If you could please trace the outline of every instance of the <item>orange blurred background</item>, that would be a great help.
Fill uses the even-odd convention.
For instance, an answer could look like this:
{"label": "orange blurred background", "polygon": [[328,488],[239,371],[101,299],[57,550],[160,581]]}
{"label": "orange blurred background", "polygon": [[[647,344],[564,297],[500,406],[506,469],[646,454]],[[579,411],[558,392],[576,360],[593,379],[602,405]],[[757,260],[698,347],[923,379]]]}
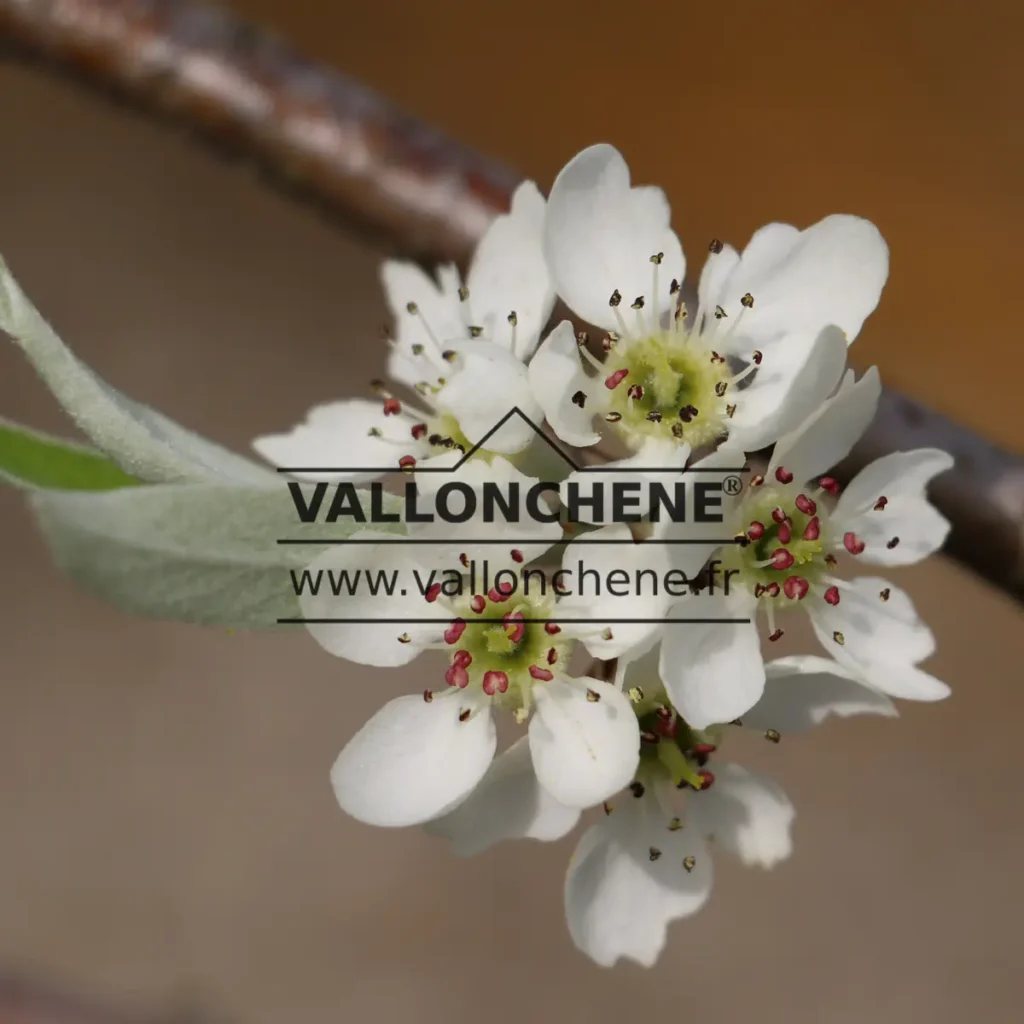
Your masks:
{"label": "orange blurred background", "polygon": [[[794,858],[767,874],[716,861],[716,890],[701,917],[675,925],[657,969],[597,970],[572,949],[561,910],[561,882],[573,842],[511,845],[465,863],[417,831],[373,830],[343,817],[329,788],[328,768],[345,741],[382,702],[438,676],[437,663],[371,673],[332,659],[302,634],[251,636],[129,618],[77,589],[53,569],[18,495],[0,489],[5,585],[0,601],[0,968],[166,1020],[181,1009],[203,1023],[327,1024],[367,1017],[444,1024],[691,1017],[713,1024],[756,1018],[766,1024],[1010,1024],[1019,1020],[1024,984],[1018,962],[1024,815],[1016,776],[1024,638],[1020,606],[942,558],[891,576],[910,593],[940,641],[930,669],[955,688],[951,701],[902,706],[900,719],[838,722],[778,746],[749,739],[729,754],[779,780],[798,807]],[[666,185],[693,264],[712,235],[738,242],[773,218],[805,225],[836,209],[873,217],[893,247],[891,285],[852,352],[859,367],[878,361],[885,380],[1009,446],[1024,447],[1016,387],[1024,362],[1013,319],[1022,207],[1020,13],[1008,4],[709,5],[328,3],[239,0],[233,5],[447,130],[547,185],[576,149],[603,138],[623,148],[638,179]],[[385,348],[372,342],[386,316],[374,252],[173,133],[37,73],[0,64],[0,249],[26,291],[80,355],[118,388],[240,451],[254,435],[286,427],[317,402],[360,393],[383,368]],[[17,352],[0,343],[0,414],[59,433],[71,430]]]}

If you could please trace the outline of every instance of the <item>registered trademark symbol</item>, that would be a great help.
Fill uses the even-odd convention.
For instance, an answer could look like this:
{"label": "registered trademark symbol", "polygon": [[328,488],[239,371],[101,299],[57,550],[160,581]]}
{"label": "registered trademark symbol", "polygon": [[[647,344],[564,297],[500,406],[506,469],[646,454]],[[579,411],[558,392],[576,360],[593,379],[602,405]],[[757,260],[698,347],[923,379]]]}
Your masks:
{"label": "registered trademark symbol", "polygon": [[723,490],[727,495],[732,496],[738,495],[742,488],[742,482],[740,477],[736,475],[729,475],[724,478],[723,483]]}

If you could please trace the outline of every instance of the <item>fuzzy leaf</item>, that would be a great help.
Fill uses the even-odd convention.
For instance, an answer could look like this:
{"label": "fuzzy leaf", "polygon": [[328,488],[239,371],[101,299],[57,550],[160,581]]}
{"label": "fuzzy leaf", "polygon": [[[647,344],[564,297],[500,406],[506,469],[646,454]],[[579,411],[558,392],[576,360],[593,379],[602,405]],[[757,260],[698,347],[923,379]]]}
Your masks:
{"label": "fuzzy leaf", "polygon": [[[306,567],[324,548],[318,545],[277,545],[279,537],[346,537],[361,526],[348,522],[301,524],[284,483],[270,487],[210,484],[183,484],[128,488],[99,493],[40,491],[30,493],[29,499],[58,566],[78,583],[123,611],[148,617],[244,629],[264,629],[276,626],[278,619],[301,616],[289,571]],[[402,529],[398,524],[380,524],[376,529]],[[389,512],[399,507],[398,500],[390,497]]]}
{"label": "fuzzy leaf", "polygon": [[48,435],[0,418],[0,480],[21,488],[38,488],[60,490],[102,491],[137,485],[139,481],[125,473],[107,456],[87,446]]}
{"label": "fuzzy leaf", "polygon": [[8,333],[22,350],[56,399],[87,437],[129,474],[145,482],[184,482],[189,481],[271,483],[275,476],[273,471],[232,452],[189,431],[159,413],[127,397],[103,381],[68,348],[29,301],[0,258],[0,330]]}

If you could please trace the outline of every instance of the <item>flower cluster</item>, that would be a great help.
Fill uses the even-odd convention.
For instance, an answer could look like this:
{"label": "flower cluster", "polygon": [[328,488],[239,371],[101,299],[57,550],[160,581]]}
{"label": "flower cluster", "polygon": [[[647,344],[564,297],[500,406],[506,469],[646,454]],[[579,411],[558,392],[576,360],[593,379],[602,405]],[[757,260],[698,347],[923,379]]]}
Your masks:
{"label": "flower cluster", "polygon": [[[751,865],[769,867],[790,855],[794,808],[776,784],[718,756],[733,729],[754,729],[773,742],[835,716],[897,714],[891,698],[933,702],[949,689],[918,666],[934,652],[933,636],[898,586],[850,567],[912,565],[940,549],[950,526],[926,498],[927,483],[953,465],[947,453],[933,449],[892,453],[867,466],[843,489],[833,473],[871,423],[880,395],[878,373],[847,370],[847,350],[878,303],[888,274],[888,249],[876,226],[858,216],[832,215],[805,229],[773,222],[757,231],[742,252],[716,239],[693,286],[662,190],[631,185],[629,168],[615,148],[599,144],[580,153],[558,174],[546,202],[533,182],[523,184],[480,242],[465,280],[449,265],[433,279],[412,265],[388,261],[382,279],[395,322],[387,365],[394,385],[373,381],[374,400],[346,399],[313,409],[304,424],[254,442],[258,453],[302,479],[367,481],[399,468],[424,492],[436,491],[442,471],[478,493],[494,482],[524,490],[552,475],[553,445],[540,426],[588,464],[564,467],[536,522],[468,515],[458,528],[406,522],[402,539],[367,528],[319,555],[309,572],[347,574],[391,568],[429,584],[371,598],[351,588],[301,596],[314,639],[333,654],[364,666],[401,666],[428,650],[442,653],[422,692],[388,702],[345,746],[330,776],[340,805],[349,815],[378,826],[423,826],[470,856],[504,839],[560,839],[594,808],[567,872],[564,909],[574,944],[602,966],[624,957],[650,966],[665,946],[667,922],[695,913],[710,895],[711,844]],[[591,503],[589,516],[568,516],[567,487],[614,480],[647,489],[668,470],[689,479],[739,466],[772,445],[771,460],[736,493],[722,493],[722,522],[712,528],[684,517],[613,516]],[[572,593],[526,586],[559,565],[635,577],[671,567],[692,583],[682,592]],[[764,659],[802,611],[806,612],[821,651]],[[506,711],[526,735],[497,755],[495,717]],[[482,559],[503,571],[501,582],[479,584],[469,569]],[[545,331],[557,297],[578,317]]]}
{"label": "flower cluster", "polygon": [[[328,653],[365,667],[421,666],[423,689],[388,702],[348,741],[330,772],[338,802],[351,816],[375,826],[423,826],[465,857],[512,839],[558,840],[591,815],[567,870],[564,907],[573,943],[596,963],[654,963],[665,945],[668,922],[696,913],[711,892],[712,848],[767,868],[790,855],[794,808],[776,784],[719,757],[736,730],[753,730],[773,742],[836,717],[897,714],[892,700],[941,700],[949,688],[922,668],[936,643],[905,592],[870,569],[917,563],[942,548],[950,526],[925,495],[929,482],[953,465],[947,453],[931,449],[889,453],[847,479],[839,467],[871,423],[881,393],[878,373],[847,370],[847,350],[878,303],[888,274],[888,248],[876,227],[860,217],[834,214],[805,229],[775,222],[756,231],[743,251],[712,239],[702,271],[690,283],[663,191],[634,185],[618,151],[600,144],[581,152],[559,173],[546,200],[534,183],[523,183],[481,240],[464,279],[453,265],[430,276],[412,264],[385,262],[382,279],[394,322],[385,381],[372,381],[369,397],[319,405],[296,427],[254,441],[263,464],[225,450],[110,387],[63,343],[0,262],[0,324],[96,448],[60,441],[0,420],[0,480],[22,487],[61,567],[94,591],[135,614],[259,629],[298,619]],[[499,753],[497,721],[504,715],[525,734]],[[799,636],[803,610],[814,653],[783,653]],[[579,321],[548,324],[558,298]]]}

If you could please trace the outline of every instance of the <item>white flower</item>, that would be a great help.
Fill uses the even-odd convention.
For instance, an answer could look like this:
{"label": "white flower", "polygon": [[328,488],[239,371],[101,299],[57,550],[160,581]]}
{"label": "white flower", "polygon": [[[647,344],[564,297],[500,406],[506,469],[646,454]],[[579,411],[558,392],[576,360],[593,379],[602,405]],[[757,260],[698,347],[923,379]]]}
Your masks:
{"label": "white flower", "polygon": [[[730,594],[690,599],[688,607],[700,606],[700,617],[751,621],[743,622],[665,625],[661,634],[662,677],[676,707],[691,725],[700,728],[739,717],[758,700],[765,679],[756,622],[758,611],[766,612],[769,642],[784,635],[776,614],[798,607],[809,613],[816,634],[829,654],[878,690],[897,698],[931,701],[948,696],[949,687],[916,666],[934,652],[934,637],[902,590],[882,578],[867,577],[845,580],[832,575],[839,558],[854,556],[860,561],[883,565],[915,564],[942,547],[950,526],[924,496],[927,482],[953,465],[948,453],[930,448],[886,456],[865,468],[833,506],[831,499],[840,492],[835,479],[822,475],[847,455],[873,418],[881,389],[873,368],[856,384],[851,370],[836,394],[796,430],[778,441],[765,479],[755,478],[738,502],[724,535],[741,537],[742,543],[718,550],[723,575],[730,574]],[[712,552],[698,547],[671,550],[677,562],[688,557],[690,570]],[[685,535],[686,524],[672,524],[667,534]],[[731,458],[724,447],[712,459]]]}
{"label": "white flower", "polygon": [[[530,425],[515,415],[492,436],[486,435],[514,406],[538,424],[543,412],[531,393],[525,362],[532,355],[553,307],[554,296],[540,247],[545,202],[533,182],[523,182],[513,194],[510,212],[494,220],[477,247],[464,287],[454,265],[442,266],[436,282],[413,263],[385,262],[381,276],[397,330],[388,361],[389,377],[419,393],[421,404],[399,400],[382,381],[373,382],[379,400],[348,399],[318,406],[310,411],[305,422],[284,433],[256,438],[255,449],[276,466],[308,470],[292,474],[298,478],[372,478],[391,468],[406,467],[455,447],[464,452],[485,440],[485,451],[513,454],[525,449],[536,437]],[[350,472],[323,473],[311,470],[345,466]]]}
{"label": "white flower", "polygon": [[[714,761],[724,728],[709,734],[695,732],[679,719],[657,677],[657,657],[649,654],[621,671],[641,727],[641,756],[635,778],[619,800],[605,806],[606,815],[584,833],[570,862],[564,891],[567,922],[575,946],[599,964],[610,966],[623,957],[651,967],[664,947],[669,922],[695,914],[709,898],[713,874],[711,850],[715,846],[750,866],[770,868],[791,855],[794,808],[785,793],[771,780],[731,763]],[[537,781],[523,740],[496,757],[476,789],[456,810],[429,823],[427,832],[448,839],[456,856],[475,856],[500,841],[521,838],[549,841],[561,838],[575,826],[581,812],[558,803]],[[819,657],[789,657],[770,663],[765,694],[741,724],[778,742],[783,735],[806,731],[832,715],[843,717],[859,714],[896,715],[891,700],[861,683],[833,661]]]}
{"label": "white flower", "polygon": [[[586,831],[571,861],[565,884],[565,909],[572,939],[579,949],[603,967],[625,957],[650,968],[664,949],[669,922],[695,914],[710,896],[712,869],[709,844],[734,856],[747,866],[773,867],[792,853],[791,827],[796,813],[787,796],[774,782],[734,764],[713,762],[717,746],[679,723],[659,698],[668,697],[654,682],[654,700],[649,693],[638,698],[645,745],[637,780],[606,817]],[[783,731],[802,731],[834,714],[842,717],[862,713],[896,715],[890,700],[863,685],[826,658],[783,658],[768,665],[769,681],[762,700],[744,720],[744,725],[764,730],[776,742]],[[652,666],[645,658],[640,671],[630,671],[628,685]]]}
{"label": "white flower", "polygon": [[[635,451],[651,447],[648,464],[665,444],[696,448],[729,436],[732,445],[746,452],[761,449],[799,424],[837,386],[845,364],[846,348],[877,304],[888,273],[888,249],[877,229],[868,220],[835,214],[802,231],[786,224],[770,224],[757,231],[742,254],[715,240],[699,281],[697,310],[691,317],[678,300],[686,266],[681,244],[671,229],[668,200],[658,187],[631,187],[629,168],[613,147],[601,144],[582,151],[560,172],[550,192],[544,224],[544,250],[557,293],[579,317],[609,332],[603,365],[578,345],[568,324],[560,325],[541,346],[529,368],[533,390],[555,432],[566,442],[583,447],[599,441],[592,419],[602,413]],[[587,373],[581,355],[592,363],[596,376]]]}
{"label": "white flower", "polygon": [[[399,573],[398,584],[370,599],[366,592],[339,587],[299,598],[311,634],[328,652],[361,664],[380,667],[406,664],[426,650],[445,650],[449,664],[419,698],[402,697],[385,705],[346,746],[331,772],[336,795],[344,811],[372,825],[407,825],[425,822],[452,810],[473,791],[491,763],[495,747],[491,710],[506,709],[523,723],[529,716],[528,745],[532,769],[547,799],[572,808],[594,806],[631,780],[638,761],[639,732],[632,706],[617,685],[570,673],[569,662],[574,638],[598,633],[603,644],[614,645],[612,628],[597,622],[561,621],[562,606],[536,569],[507,570],[486,579],[487,568],[460,556],[458,569],[437,573],[419,559],[415,535],[411,544],[395,543],[395,537],[365,531],[314,561],[309,573]],[[564,564],[573,567],[595,544],[568,544]]]}

